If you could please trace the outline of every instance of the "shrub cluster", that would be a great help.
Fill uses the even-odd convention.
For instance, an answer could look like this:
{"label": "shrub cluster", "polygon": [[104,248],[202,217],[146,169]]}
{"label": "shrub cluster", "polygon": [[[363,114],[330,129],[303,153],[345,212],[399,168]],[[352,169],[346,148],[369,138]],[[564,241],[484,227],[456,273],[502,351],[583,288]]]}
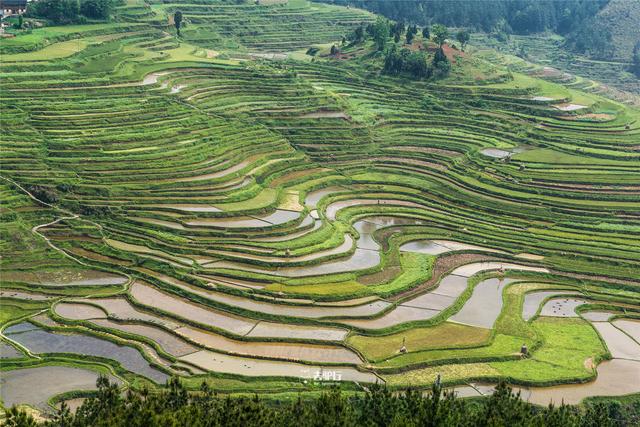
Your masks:
{"label": "shrub cluster", "polygon": [[113,5],[113,0],[40,0],[37,2],[33,2],[29,5],[28,14],[31,17],[45,19],[50,21],[54,24],[61,25],[82,23],[87,21],[87,19],[100,20],[105,20],[109,18]]}

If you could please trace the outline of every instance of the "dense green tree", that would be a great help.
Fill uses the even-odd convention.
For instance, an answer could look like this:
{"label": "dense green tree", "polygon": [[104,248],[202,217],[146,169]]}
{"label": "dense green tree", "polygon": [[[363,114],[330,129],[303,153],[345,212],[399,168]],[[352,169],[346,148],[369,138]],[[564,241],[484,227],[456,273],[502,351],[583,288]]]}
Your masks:
{"label": "dense green tree", "polygon": [[456,35],[456,40],[460,43],[461,49],[463,52],[466,45],[469,41],[470,39],[470,35],[468,31],[464,30],[460,30]]}
{"label": "dense green tree", "polygon": [[396,45],[392,45],[387,51],[385,57],[385,63],[383,71],[385,74],[396,75],[403,73],[408,74],[417,79],[421,79],[431,77],[432,71],[427,61],[426,54],[420,51],[416,52],[412,52],[408,49],[404,48],[400,50],[397,49]]}
{"label": "dense green tree", "polygon": [[180,10],[176,10],[174,14],[174,23],[176,30],[178,36],[181,36],[180,32],[182,23],[183,15],[181,11]]}
{"label": "dense green tree", "polygon": [[352,38],[355,43],[359,43],[363,41],[364,37],[364,27],[362,26],[358,26],[354,31],[353,36]]}
{"label": "dense green tree", "polygon": [[412,44],[415,34],[411,32],[407,32],[406,35],[406,44]]}
{"label": "dense green tree", "polygon": [[640,40],[635,44],[633,52],[631,71],[636,75],[636,77],[640,78]]}
{"label": "dense green tree", "polygon": [[390,27],[389,23],[385,18],[379,17],[375,23],[371,27],[371,35],[376,45],[377,51],[383,51],[390,36]]}
{"label": "dense green tree", "polygon": [[41,0],[30,4],[28,11],[29,16],[50,20],[53,23],[57,25],[62,25],[74,23],[78,22],[80,9],[78,0]]}
{"label": "dense green tree", "polygon": [[111,12],[112,4],[112,0],[82,0],[80,8],[80,13],[88,18],[95,19],[104,20],[109,18]]}
{"label": "dense green tree", "polygon": [[418,30],[416,25],[412,25],[407,29],[406,38],[406,44],[410,44],[412,43],[414,39],[416,34],[417,34]]}
{"label": "dense green tree", "polygon": [[112,8],[112,0],[40,0],[30,4],[27,15],[32,17],[46,19],[57,25],[62,25],[73,24],[86,21],[86,18],[98,20],[105,20],[109,18]]}
{"label": "dense green tree", "polygon": [[449,74],[451,67],[450,62],[446,56],[441,46],[435,52],[432,64],[434,69],[435,74],[439,77],[443,77]]}
{"label": "dense green tree", "polygon": [[17,29],[22,29],[24,25],[24,19],[22,15],[19,15],[18,18],[17,22],[14,24],[14,28]]}
{"label": "dense green tree", "polygon": [[399,39],[405,31],[405,26],[404,22],[400,21],[399,21],[392,25],[391,34]]}
{"label": "dense green tree", "polygon": [[611,32],[599,22],[594,19],[590,19],[585,23],[585,27],[567,37],[567,45],[571,48],[578,52],[590,55],[597,58],[604,59],[609,58],[613,49]]}
{"label": "dense green tree", "polygon": [[35,419],[24,411],[19,410],[15,407],[11,407],[5,414],[4,427],[34,427],[37,425]]}
{"label": "dense green tree", "polygon": [[407,71],[411,73],[415,78],[420,79],[431,77],[432,71],[427,62],[426,56],[424,52],[411,52],[408,56],[406,60],[406,66]]}
{"label": "dense green tree", "polygon": [[422,35],[425,40],[429,40],[430,36],[429,26],[424,26],[422,30]]}
{"label": "dense green tree", "polygon": [[449,35],[447,27],[441,24],[434,24],[431,29],[431,33],[436,44],[440,47],[444,44]]}
{"label": "dense green tree", "polygon": [[392,45],[387,51],[385,57],[385,61],[383,71],[387,74],[395,75],[399,74],[402,70],[402,60],[400,52],[398,50],[396,45]]}

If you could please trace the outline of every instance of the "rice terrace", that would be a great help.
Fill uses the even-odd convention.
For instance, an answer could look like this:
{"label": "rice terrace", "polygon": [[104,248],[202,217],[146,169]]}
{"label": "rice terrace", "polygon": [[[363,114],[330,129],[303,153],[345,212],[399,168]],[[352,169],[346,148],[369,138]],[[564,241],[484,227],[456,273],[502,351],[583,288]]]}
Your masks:
{"label": "rice terrace", "polygon": [[[391,14],[360,1],[254,0],[41,0],[27,3],[26,10],[8,10],[20,1],[0,0],[4,14],[0,53],[1,158],[0,419],[17,426],[19,416],[42,422],[60,419],[59,407],[74,409],[91,400],[104,377],[120,392],[162,393],[174,386],[197,396],[204,387],[226,397],[259,396],[267,402],[313,401],[337,388],[347,400],[383,386],[392,396],[410,389],[428,393],[437,386],[465,401],[483,402],[505,383],[532,405],[586,405],[605,401],[637,408],[633,420],[610,425],[640,425],[640,83],[640,33],[634,57],[610,56],[610,69],[592,52],[573,53],[570,61],[515,54],[523,49],[565,49],[572,35],[513,34],[507,43],[480,25]],[[439,1],[397,2],[438,8]],[[598,0],[598,13],[619,0]]]}

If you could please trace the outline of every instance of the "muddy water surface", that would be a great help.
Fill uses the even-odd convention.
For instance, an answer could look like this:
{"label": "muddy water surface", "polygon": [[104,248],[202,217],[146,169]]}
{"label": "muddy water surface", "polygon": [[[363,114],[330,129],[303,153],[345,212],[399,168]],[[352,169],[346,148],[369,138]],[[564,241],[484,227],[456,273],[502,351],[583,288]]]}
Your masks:
{"label": "muddy water surface", "polygon": [[5,330],[5,335],[24,346],[34,353],[74,353],[80,355],[91,355],[116,360],[127,370],[149,378],[162,384],[167,379],[167,375],[150,366],[138,351],[132,347],[120,346],[109,341],[86,335],[52,333],[41,329],[30,330],[25,332],[17,332],[11,327]]}
{"label": "muddy water surface", "polygon": [[524,320],[527,321],[531,319],[537,312],[541,305],[544,300],[551,297],[555,295],[564,294],[577,294],[577,292],[557,290],[552,290],[550,291],[542,291],[530,292],[525,295],[523,305],[523,311],[522,315]]}
{"label": "muddy water surface", "polygon": [[[96,389],[97,372],[83,369],[59,366],[44,366],[0,372],[0,396],[5,407],[11,407],[12,405],[27,404],[43,410],[48,410],[47,400],[52,397],[61,393],[74,390],[92,390]],[[120,381],[110,376],[109,381],[120,383]]]}
{"label": "muddy water surface", "polygon": [[311,380],[317,376],[323,376],[330,379],[337,380],[339,375],[340,381],[354,381],[370,383],[376,383],[377,377],[370,373],[360,372],[353,368],[341,367],[324,367],[305,365],[292,362],[283,362],[244,358],[211,352],[203,350],[180,359],[192,363],[205,370],[251,376],[273,376],[296,377],[302,380]]}
{"label": "muddy water surface", "polygon": [[496,278],[483,281],[476,285],[470,298],[465,303],[463,307],[459,312],[452,316],[450,320],[469,325],[491,329],[502,310],[503,298],[502,294],[504,289],[508,284],[514,281],[511,279],[494,279]]}
{"label": "muddy water surface", "polygon": [[532,403],[546,406],[552,402],[557,405],[562,403],[569,404],[578,404],[583,398],[594,396],[617,396],[640,392],[640,361],[616,359],[603,362],[597,367],[598,377],[592,382],[582,384],[522,389],[522,398]]}

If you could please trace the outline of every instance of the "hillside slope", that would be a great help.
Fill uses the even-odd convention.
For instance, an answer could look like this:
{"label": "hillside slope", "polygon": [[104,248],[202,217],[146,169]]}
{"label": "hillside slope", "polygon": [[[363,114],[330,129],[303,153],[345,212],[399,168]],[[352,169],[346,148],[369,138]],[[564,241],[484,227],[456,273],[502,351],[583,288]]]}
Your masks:
{"label": "hillside slope", "polygon": [[597,20],[611,31],[614,47],[614,58],[627,61],[631,59],[633,48],[636,42],[640,41],[640,2],[636,1],[622,0],[611,0],[597,15]]}

